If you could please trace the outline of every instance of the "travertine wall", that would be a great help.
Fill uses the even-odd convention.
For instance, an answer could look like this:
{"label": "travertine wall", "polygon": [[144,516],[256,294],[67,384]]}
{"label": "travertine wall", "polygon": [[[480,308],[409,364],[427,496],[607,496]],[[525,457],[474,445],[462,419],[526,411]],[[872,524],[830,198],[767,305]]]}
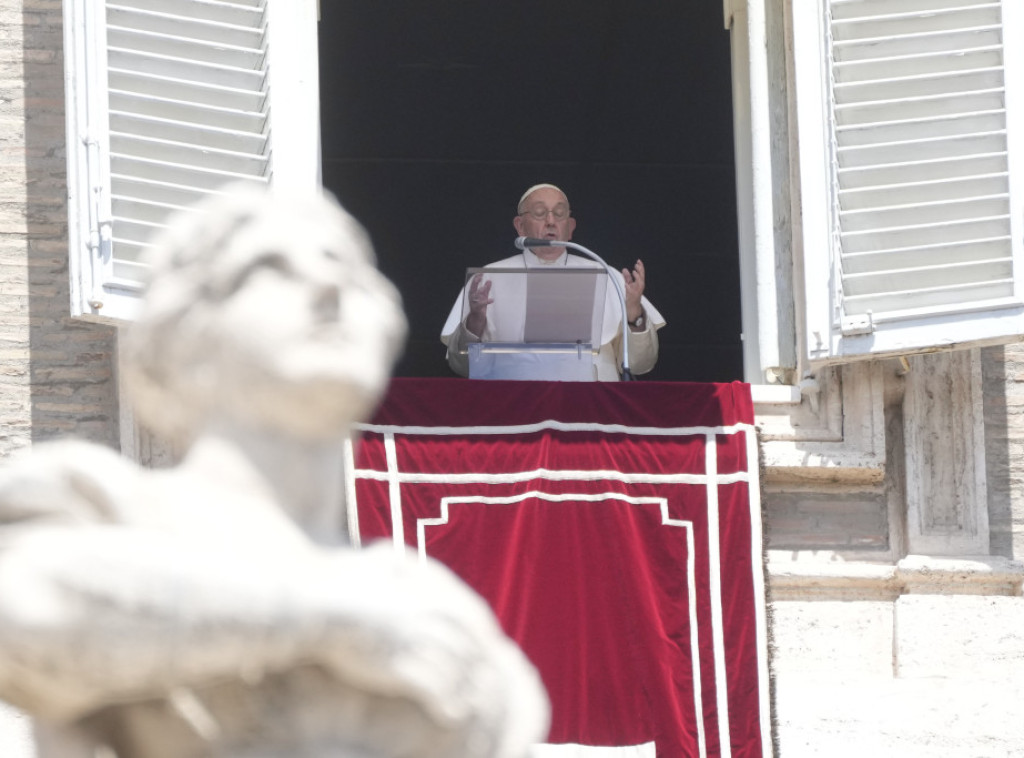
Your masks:
{"label": "travertine wall", "polygon": [[[892,555],[886,561],[870,553],[784,552],[773,560],[770,578],[778,753],[785,758],[823,755],[968,758],[1024,755],[1024,348],[1020,345],[910,357],[903,373],[887,371],[885,488],[894,504],[889,517],[907,520],[892,533]],[[847,499],[827,498],[818,483],[803,489],[812,505],[823,501],[821,522],[841,535]],[[987,512],[987,541],[970,539],[971,509]],[[984,419],[984,486],[972,488],[982,435],[971,432]],[[910,496],[917,493],[917,521],[951,524],[944,538],[933,524],[929,533],[916,522]],[[981,385],[980,402],[971,402],[969,388]],[[849,485],[851,502],[857,502],[859,485]],[[769,518],[769,545],[785,535],[773,534]],[[802,505],[801,495],[791,496],[795,509]]]}
{"label": "travertine wall", "polygon": [[988,348],[982,351],[984,388],[984,411],[986,431],[986,464],[992,553],[1024,562],[1024,345],[1016,344],[1004,347]]}
{"label": "travertine wall", "polygon": [[115,364],[116,332],[111,327],[73,322],[69,317],[64,103],[61,0],[0,0],[0,458],[40,440],[71,434],[116,447],[118,437]]}

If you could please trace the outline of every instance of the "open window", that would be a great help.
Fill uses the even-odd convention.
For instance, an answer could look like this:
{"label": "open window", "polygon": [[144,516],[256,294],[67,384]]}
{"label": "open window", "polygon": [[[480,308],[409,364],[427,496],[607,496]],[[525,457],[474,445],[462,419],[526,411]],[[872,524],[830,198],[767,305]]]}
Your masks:
{"label": "open window", "polygon": [[804,283],[806,306],[806,355],[812,364],[1013,340],[1024,331],[1023,255],[1024,240],[1024,187],[1020,186],[1024,161],[1024,69],[1021,51],[1023,6],[1016,0],[810,0],[794,3],[792,15]]}
{"label": "open window", "polygon": [[[1019,186],[1024,123],[1024,54],[1007,40],[1024,39],[1023,8],[1009,0],[802,0],[791,10],[800,196],[797,248],[804,275],[796,301],[805,305],[801,341],[812,364],[1012,339],[1024,331],[1024,300],[1020,280],[1024,227],[1024,188]],[[315,0],[109,0],[101,5],[83,0],[66,0],[65,13],[67,75],[72,313],[91,318],[129,320],[141,287],[140,258],[147,238],[172,212],[234,179],[275,183],[299,190],[316,188],[319,174],[319,94]],[[777,245],[768,235],[774,260],[744,260],[743,273],[756,273],[759,300],[770,289],[777,307],[756,306],[756,319],[743,319],[748,346],[761,331],[782,346],[792,341],[790,326],[778,324],[793,296],[764,285],[762,273],[779,269]],[[792,362],[766,363],[761,355],[759,370]]]}
{"label": "open window", "polygon": [[64,12],[68,137],[69,245],[73,316],[116,321],[131,319],[141,291],[146,242],[171,214],[232,181],[270,182],[293,191],[314,191],[319,177],[315,0],[106,0],[66,0]]}
{"label": "open window", "polygon": [[567,190],[578,225],[573,238],[621,269],[641,257],[648,271],[646,294],[669,322],[659,333],[661,348],[657,366],[639,380],[731,381],[742,376],[729,36],[721,27],[721,10],[713,3],[678,0],[581,0],[498,2],[334,0],[321,4],[321,96],[324,184],[370,231],[382,270],[399,287],[410,323],[410,338],[396,372],[399,376],[453,376],[438,336],[469,268],[515,255],[513,219],[521,192],[537,182],[551,182]]}
{"label": "open window", "polygon": [[[89,319],[130,320],[139,294],[145,242],[171,212],[238,178],[299,189],[316,185],[323,164],[325,184],[371,231],[382,269],[401,289],[413,330],[400,375],[449,375],[438,332],[466,268],[503,257],[515,236],[510,223],[515,200],[526,186],[542,180],[568,184],[589,240],[618,268],[642,256],[650,271],[649,294],[669,320],[657,369],[648,378],[724,381],[739,377],[740,334],[727,39],[711,6],[686,3],[569,0],[555,7],[533,4],[372,3],[340,0],[323,6],[318,52],[316,0],[65,0],[72,314]],[[532,100],[544,101],[544,113],[522,110]],[[321,124],[325,125],[323,163],[319,154]]]}

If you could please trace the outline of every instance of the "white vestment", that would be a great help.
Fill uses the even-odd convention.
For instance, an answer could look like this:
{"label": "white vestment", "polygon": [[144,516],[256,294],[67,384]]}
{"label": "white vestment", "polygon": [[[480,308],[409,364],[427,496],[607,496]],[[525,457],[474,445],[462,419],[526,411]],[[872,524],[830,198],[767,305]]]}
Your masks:
{"label": "white vestment", "polygon": [[[483,335],[475,335],[466,328],[464,315],[469,313],[467,288],[463,288],[453,306],[443,329],[441,339],[448,349],[448,361],[454,372],[469,377],[469,344],[476,342],[522,342],[524,337],[526,290],[526,276],[506,276],[493,277],[490,297],[494,302],[487,307],[487,324]],[[600,327],[599,350],[586,376],[573,378],[595,381],[619,381],[622,362],[622,315],[616,287],[610,283],[604,289],[603,323]],[[644,330],[637,332],[630,331],[628,341],[630,371],[634,374],[646,373],[654,367],[658,356],[657,330],[665,325],[664,318],[644,296],[642,303],[645,319]],[[539,258],[529,249],[520,254],[489,264],[484,268],[528,268],[541,267],[602,268],[596,261],[565,253],[554,261],[548,262]],[[521,353],[514,356],[515,368],[509,378],[546,380],[566,378],[558,368],[552,369],[542,356]],[[622,273],[614,272],[621,282]]]}

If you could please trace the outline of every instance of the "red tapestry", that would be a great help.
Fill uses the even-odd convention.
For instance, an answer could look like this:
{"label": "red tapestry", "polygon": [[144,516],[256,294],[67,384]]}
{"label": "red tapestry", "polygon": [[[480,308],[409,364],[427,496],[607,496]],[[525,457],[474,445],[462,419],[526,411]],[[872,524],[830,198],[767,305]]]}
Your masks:
{"label": "red tapestry", "polygon": [[638,748],[632,754],[669,757],[771,756],[757,451],[748,384],[507,382],[448,379],[396,379],[371,424],[367,424],[349,473],[350,525],[357,543],[386,537],[447,564],[490,602],[501,622],[541,672],[552,703],[551,744]]}

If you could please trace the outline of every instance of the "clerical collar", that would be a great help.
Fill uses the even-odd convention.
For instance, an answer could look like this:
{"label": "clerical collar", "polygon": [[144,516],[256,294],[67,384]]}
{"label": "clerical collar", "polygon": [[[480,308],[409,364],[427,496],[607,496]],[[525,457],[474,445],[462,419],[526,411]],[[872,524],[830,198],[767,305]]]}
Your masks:
{"label": "clerical collar", "polygon": [[527,267],[542,266],[567,266],[567,251],[563,250],[562,254],[557,258],[550,261],[539,258],[530,248],[523,251],[524,260]]}

